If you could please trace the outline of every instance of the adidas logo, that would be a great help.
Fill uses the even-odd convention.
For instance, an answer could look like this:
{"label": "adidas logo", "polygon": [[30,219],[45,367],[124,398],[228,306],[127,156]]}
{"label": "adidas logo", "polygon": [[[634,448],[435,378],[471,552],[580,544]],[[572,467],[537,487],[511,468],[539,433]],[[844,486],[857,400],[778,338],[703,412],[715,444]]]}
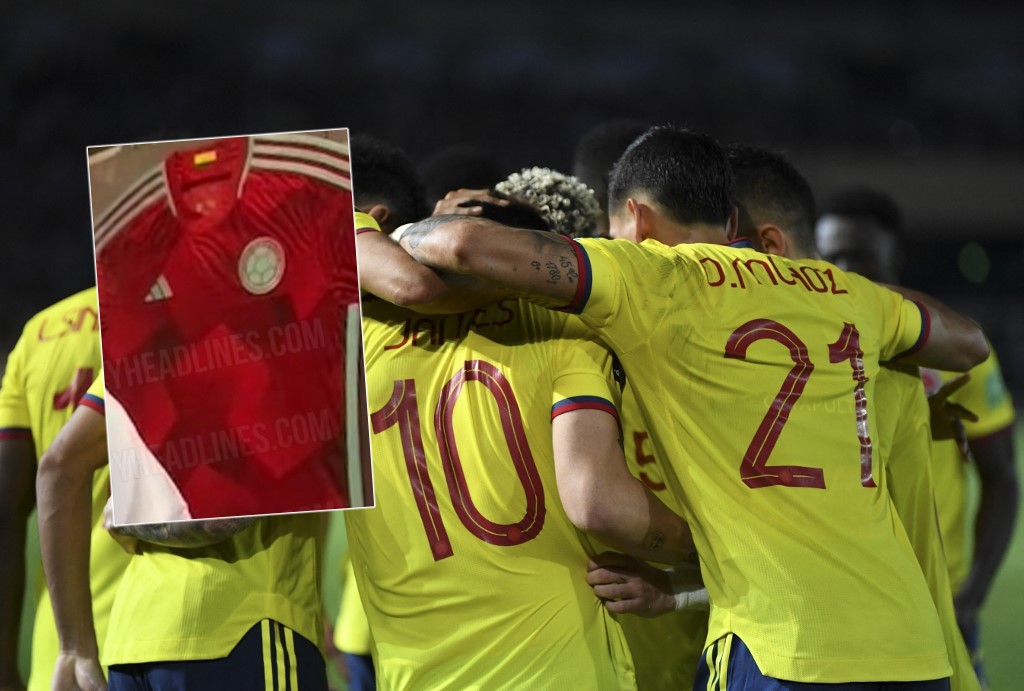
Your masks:
{"label": "adidas logo", "polygon": [[166,278],[161,274],[155,283],[153,284],[144,300],[146,302],[153,302],[165,300],[173,296],[173,293]]}

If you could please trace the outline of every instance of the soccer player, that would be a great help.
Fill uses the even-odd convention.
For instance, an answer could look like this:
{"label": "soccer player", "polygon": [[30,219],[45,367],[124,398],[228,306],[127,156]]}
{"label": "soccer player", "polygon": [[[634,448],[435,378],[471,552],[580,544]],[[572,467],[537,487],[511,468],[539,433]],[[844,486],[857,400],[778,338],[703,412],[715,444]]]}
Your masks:
{"label": "soccer player", "polygon": [[579,321],[510,298],[464,314],[428,317],[365,297],[364,327],[377,492],[376,509],[346,515],[357,579],[370,622],[381,688],[517,688],[521,687],[634,688],[633,668],[621,629],[586,584],[586,561],[597,549],[573,524],[640,556],[682,559],[688,550],[685,526],[628,475],[619,449],[609,352],[589,338]]}
{"label": "soccer player", "polygon": [[[319,514],[295,514],[258,519],[245,518],[120,527],[119,534],[138,540],[113,605],[104,653],[112,689],[326,688],[326,672],[320,651],[323,633],[319,581],[323,524]],[[88,405],[80,406],[42,458],[37,482],[41,547],[61,645],[53,685],[54,689],[105,688],[99,663],[85,570],[90,545],[84,536],[88,478],[107,461],[103,376],[87,392]]]}
{"label": "soccer player", "polygon": [[[894,518],[889,501],[872,478],[869,436],[876,412],[869,406],[880,361],[896,357],[963,370],[988,356],[984,338],[977,326],[934,301],[918,305],[857,276],[822,263],[766,258],[752,250],[708,245],[665,247],[662,238],[712,233],[724,241],[733,208],[731,171],[723,151],[706,136],[672,128],[653,128],[629,147],[616,166],[609,189],[611,232],[654,242],[639,244],[593,240],[572,241],[519,230],[494,228],[479,219],[433,218],[414,225],[400,241],[415,259],[440,269],[485,277],[549,307],[575,311],[613,348],[636,385],[637,396],[660,458],[666,459],[666,478],[694,532],[712,605],[704,677],[727,670],[729,682],[770,689],[773,678],[800,682],[935,681],[915,688],[948,688],[949,663],[934,606],[906,536],[892,529]],[[842,406],[849,412],[842,420],[823,411]]]}
{"label": "soccer player", "polygon": [[[359,415],[346,408],[346,395],[358,372],[358,314],[347,134],[338,130],[339,140],[310,134],[285,134],[139,146],[110,160],[110,166],[126,165],[119,157],[155,151],[159,162],[126,188],[118,199],[104,205],[95,192],[97,267],[109,401],[115,519],[123,523],[363,506],[362,479],[347,460]],[[146,478],[124,478],[116,469],[124,450],[131,450],[146,467]],[[159,490],[174,497],[174,511],[160,514],[145,489],[163,477]]]}
{"label": "soccer player", "polygon": [[[961,634],[957,627],[948,572],[936,515],[931,457],[932,451],[930,413],[918,368],[891,362],[881,368],[876,379],[876,402],[883,414],[878,416],[877,457],[883,464],[885,487],[905,528],[930,589],[940,618],[953,672],[950,685],[956,691],[975,691],[979,685]],[[793,258],[819,258],[814,242],[815,201],[809,185],[800,173],[780,154],[751,146],[732,146],[727,151],[735,177],[739,220],[738,235],[748,237],[755,247],[768,254]]]}
{"label": "soccer player", "polygon": [[[0,648],[0,685],[19,686],[16,664],[18,627],[25,570],[25,537],[29,515],[35,504],[35,477],[38,460],[70,417],[100,368],[100,350],[95,287],[61,300],[30,319],[9,356],[0,393],[0,502],[5,507],[0,538],[0,553],[6,554],[0,574],[0,618],[2,641]],[[89,564],[89,584],[92,594],[92,612],[99,640],[105,635],[115,591],[129,559],[102,526],[102,513],[109,494],[108,472],[103,468],[91,477],[90,532],[84,539],[90,541],[93,558]],[[48,689],[58,654],[58,642],[49,595],[40,578],[33,632],[29,689]]]}
{"label": "soccer player", "polygon": [[[1013,429],[1014,409],[995,354],[969,372],[971,380],[949,399],[978,415],[978,422],[964,421],[971,456],[965,457],[954,440],[938,441],[934,445],[933,468],[941,530],[955,598],[958,621],[975,658],[980,677],[985,678],[981,668],[977,616],[1010,543],[1019,501],[1019,481],[1015,465]],[[824,258],[872,279],[888,283],[898,283],[903,263],[903,220],[899,209],[891,199],[875,190],[855,189],[841,194],[824,207],[816,227],[816,240]],[[972,518],[974,530],[974,554],[969,555],[966,547],[967,513],[967,474],[971,459],[980,479],[981,497],[976,514]],[[950,372],[924,370],[923,375],[931,393],[956,375]]]}

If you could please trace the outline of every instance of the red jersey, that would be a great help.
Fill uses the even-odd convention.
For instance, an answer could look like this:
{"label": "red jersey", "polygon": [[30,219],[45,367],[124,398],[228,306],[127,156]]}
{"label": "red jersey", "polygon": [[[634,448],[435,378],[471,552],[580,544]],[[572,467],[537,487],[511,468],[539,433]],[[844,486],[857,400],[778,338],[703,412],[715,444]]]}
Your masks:
{"label": "red jersey", "polygon": [[[348,150],[342,143],[312,135],[288,134],[227,139],[175,153],[135,184],[95,222],[103,360],[108,395],[118,400],[145,446],[178,488],[192,518],[345,508],[363,503],[361,485],[353,502],[348,493],[346,434],[359,420],[346,420],[346,379],[352,381],[360,364],[358,331],[358,294]],[[118,523],[134,522],[131,517],[117,516]],[[111,438],[111,465],[117,452]]]}

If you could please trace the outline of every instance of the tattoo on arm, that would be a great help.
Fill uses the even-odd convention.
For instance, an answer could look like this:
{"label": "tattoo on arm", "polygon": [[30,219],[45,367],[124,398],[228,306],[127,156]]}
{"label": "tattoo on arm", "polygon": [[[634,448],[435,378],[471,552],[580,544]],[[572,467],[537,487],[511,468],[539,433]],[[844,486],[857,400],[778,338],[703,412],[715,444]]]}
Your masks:
{"label": "tattoo on arm", "polygon": [[648,532],[643,541],[643,547],[647,549],[654,550],[658,549],[664,545],[665,541],[665,534],[657,530],[652,530]]}
{"label": "tattoo on arm", "polygon": [[113,528],[120,534],[134,537],[142,541],[174,548],[188,548],[203,547],[221,542],[249,527],[257,519],[251,518],[222,519],[122,526]]}
{"label": "tattoo on arm", "polygon": [[[401,243],[409,250],[416,250],[425,238],[439,226],[454,220],[465,221],[467,217],[458,215],[442,215],[429,217],[415,223],[407,229],[402,235]],[[411,252],[415,258],[415,252]]]}

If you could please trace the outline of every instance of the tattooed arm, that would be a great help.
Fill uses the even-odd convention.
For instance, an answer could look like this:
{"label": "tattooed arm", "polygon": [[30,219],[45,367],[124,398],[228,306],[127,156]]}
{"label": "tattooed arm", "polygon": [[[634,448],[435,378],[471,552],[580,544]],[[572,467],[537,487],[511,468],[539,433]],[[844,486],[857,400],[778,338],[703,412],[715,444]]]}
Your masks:
{"label": "tattooed arm", "polygon": [[417,261],[439,270],[479,277],[550,308],[568,305],[576,294],[579,275],[576,256],[567,239],[549,232],[510,228],[488,220],[463,216],[435,216],[416,223],[403,234],[400,245]]}
{"label": "tattooed arm", "polygon": [[140,541],[173,548],[193,548],[209,546],[224,541],[252,525],[256,518],[252,517],[234,518],[120,526],[113,526],[108,529],[124,537],[133,537]]}
{"label": "tattooed arm", "polygon": [[670,510],[646,487],[629,473],[618,439],[618,426],[614,417],[604,411],[584,409],[560,415],[552,421],[553,445],[558,490],[568,517],[578,528],[592,534],[609,546],[640,559],[672,564],[695,561],[696,557],[695,547],[688,525]]}
{"label": "tattooed arm", "polygon": [[473,277],[448,274],[441,275],[414,260],[388,236],[377,232],[365,232],[356,236],[360,289],[394,304],[425,313],[453,313],[479,308],[506,296],[508,292]]}

